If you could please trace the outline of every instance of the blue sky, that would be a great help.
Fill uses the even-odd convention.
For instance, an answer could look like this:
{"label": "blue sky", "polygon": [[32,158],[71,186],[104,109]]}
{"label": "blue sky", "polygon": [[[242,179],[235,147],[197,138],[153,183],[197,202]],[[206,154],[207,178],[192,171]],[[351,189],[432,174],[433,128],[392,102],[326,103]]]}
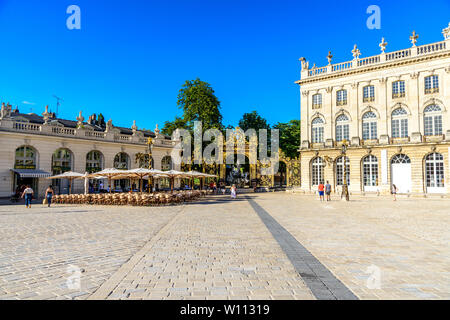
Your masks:
{"label": "blue sky", "polygon": [[[221,101],[225,124],[236,125],[244,112],[249,112],[255,109],[272,124],[300,118],[299,88],[293,82],[299,79],[300,65],[297,59],[302,56],[319,66],[326,65],[327,51],[332,50],[334,63],[351,60],[353,44],[358,44],[363,57],[379,54],[379,41],[383,35],[389,43],[387,52],[410,47],[409,36],[414,28],[420,36],[418,45],[443,40],[441,31],[450,21],[450,0],[416,1],[298,1],[197,0],[183,1],[165,0],[153,1],[83,0],[59,1],[37,0],[0,0],[0,100],[18,105],[21,112],[42,113],[45,105],[55,110],[54,93],[64,99],[58,116],[73,120],[81,109],[86,119],[89,114],[102,112],[107,119],[112,118],[115,125],[129,127],[135,119],[139,127],[150,129],[181,114],[176,105],[178,91],[185,80],[199,78],[210,83]],[[74,3],[81,8],[81,30],[68,30],[66,26],[66,8]],[[381,8],[381,30],[368,30],[366,8],[373,3]]]}

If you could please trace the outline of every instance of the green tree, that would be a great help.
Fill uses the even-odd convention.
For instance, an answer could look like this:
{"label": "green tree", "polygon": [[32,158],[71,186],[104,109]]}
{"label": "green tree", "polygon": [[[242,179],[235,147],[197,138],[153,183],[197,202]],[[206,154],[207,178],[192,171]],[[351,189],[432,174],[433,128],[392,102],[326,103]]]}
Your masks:
{"label": "green tree", "polygon": [[185,120],[179,117],[176,117],[174,121],[167,121],[165,122],[163,127],[161,130],[162,133],[167,135],[170,136],[171,136],[174,131],[179,128],[182,129],[188,129],[187,124]]}
{"label": "green tree", "polygon": [[300,120],[292,120],[287,123],[277,123],[273,128],[279,130],[279,139],[280,149],[289,157],[294,158],[298,156],[298,150],[300,146]]}
{"label": "green tree", "polygon": [[249,129],[255,129],[258,133],[260,129],[270,129],[270,125],[267,122],[267,120],[260,116],[257,111],[253,111],[250,113],[244,113],[241,120],[239,122],[239,126],[244,132],[248,130]]}
{"label": "green tree", "polygon": [[223,128],[220,102],[210,84],[197,78],[196,80],[186,81],[179,92],[177,104],[179,108],[183,110],[183,119],[189,128],[193,128],[193,121],[201,121],[203,126],[203,130],[214,128],[221,130]]}

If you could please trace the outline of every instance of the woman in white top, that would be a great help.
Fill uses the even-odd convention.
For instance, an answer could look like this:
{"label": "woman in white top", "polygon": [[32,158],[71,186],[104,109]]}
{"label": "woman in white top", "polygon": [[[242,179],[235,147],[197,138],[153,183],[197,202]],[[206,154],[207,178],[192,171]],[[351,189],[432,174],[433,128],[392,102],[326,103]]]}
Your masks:
{"label": "woman in white top", "polygon": [[25,203],[27,208],[31,208],[31,203],[34,192],[32,188],[28,185],[24,191],[23,190],[22,198],[25,198]]}
{"label": "woman in white top", "polygon": [[234,185],[232,185],[231,190],[231,197],[232,199],[236,199],[236,186]]}

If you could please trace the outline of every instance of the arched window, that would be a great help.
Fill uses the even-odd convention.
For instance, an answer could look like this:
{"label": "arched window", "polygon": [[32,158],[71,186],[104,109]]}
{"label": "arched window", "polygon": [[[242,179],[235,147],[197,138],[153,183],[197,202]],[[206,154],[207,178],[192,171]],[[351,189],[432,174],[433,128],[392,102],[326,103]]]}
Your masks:
{"label": "arched window", "polygon": [[378,186],[378,161],[376,157],[372,155],[368,155],[370,156],[366,156],[363,160],[363,182],[365,187],[373,187]]}
{"label": "arched window", "polygon": [[427,188],[444,188],[444,159],[441,153],[432,153],[427,156],[425,161],[426,171],[426,178]]}
{"label": "arched window", "polygon": [[148,167],[154,168],[154,161],[153,157],[151,157],[147,154],[146,154],[142,156],[144,157],[140,157],[138,161],[139,161],[139,168],[150,168]]}
{"label": "arched window", "polygon": [[377,117],[375,113],[371,111],[369,111],[364,114],[362,118],[362,128],[363,140],[375,140],[378,138],[377,135]]}
{"label": "arched window", "polygon": [[392,158],[392,163],[403,164],[411,163],[411,159],[405,154],[397,154],[396,156]]}
{"label": "arched window", "polygon": [[124,170],[128,170],[129,168],[129,156],[125,153],[122,152],[122,153],[117,154],[114,159],[114,168]]}
{"label": "arched window", "polygon": [[442,113],[441,108],[437,105],[431,105],[427,107],[426,107],[424,111],[424,135],[427,136],[431,136],[442,135]]}
{"label": "arched window", "polygon": [[336,96],[337,106],[342,106],[347,104],[347,90],[343,89],[338,91],[337,90]]}
{"label": "arched window", "polygon": [[17,149],[16,148],[15,157],[15,164],[14,168],[17,169],[36,169],[36,152],[34,148],[28,146],[24,146]]}
{"label": "arched window", "polygon": [[52,157],[52,171],[54,175],[56,175],[61,174],[65,172],[72,171],[72,154],[70,150],[63,148],[62,148],[55,151]]}
{"label": "arched window", "polygon": [[343,114],[339,116],[336,120],[336,141],[339,142],[345,140],[349,141],[349,120],[347,116]]}
{"label": "arched window", "polygon": [[92,151],[87,154],[86,159],[86,172],[91,173],[95,173],[101,171],[103,168],[103,156],[101,152],[97,151]]}
{"label": "arched window", "polygon": [[164,171],[168,171],[173,169],[172,164],[172,158],[170,156],[166,156],[162,159],[161,164],[161,170]]}
{"label": "arched window", "polygon": [[392,131],[392,137],[395,138],[404,138],[408,137],[408,115],[406,111],[402,108],[396,108],[392,113],[391,127]]}
{"label": "arched window", "polygon": [[324,183],[324,165],[322,157],[318,157],[314,159],[311,163],[312,169],[311,167],[312,179],[312,185],[315,186],[319,185],[320,183]]}
{"label": "arched window", "polygon": [[[344,181],[344,157],[341,157],[336,160],[336,185],[341,186],[343,185]],[[346,175],[347,185],[350,185],[350,162],[348,157],[345,157],[345,165]]]}
{"label": "arched window", "polygon": [[313,109],[317,109],[321,108],[322,104],[322,95],[320,94],[315,94],[315,96],[314,94],[312,98],[313,102],[312,105]]}
{"label": "arched window", "polygon": [[324,139],[324,122],[319,116],[312,121],[312,143],[322,143]]}
{"label": "arched window", "polygon": [[374,86],[370,85],[363,87],[363,102],[371,102],[375,101],[375,90]]}

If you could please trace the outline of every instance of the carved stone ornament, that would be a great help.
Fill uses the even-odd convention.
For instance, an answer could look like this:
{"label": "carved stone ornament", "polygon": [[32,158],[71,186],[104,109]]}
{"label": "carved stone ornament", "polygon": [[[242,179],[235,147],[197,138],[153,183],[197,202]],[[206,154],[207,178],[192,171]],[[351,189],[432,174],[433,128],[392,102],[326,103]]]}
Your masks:
{"label": "carved stone ornament", "polygon": [[384,53],[386,49],[386,47],[388,44],[385,40],[385,38],[383,37],[380,44],[379,43],[380,50],[381,48],[382,53]]}
{"label": "carved stone ornament", "polygon": [[417,39],[418,41],[419,36],[414,30],[412,34],[409,38],[414,48],[415,46],[416,48]]}
{"label": "carved stone ornament", "polygon": [[354,59],[358,59],[361,54],[360,50],[358,49],[356,44],[355,44],[353,49],[352,51],[353,57]]}
{"label": "carved stone ornament", "polygon": [[418,78],[419,74],[418,72],[415,72],[410,74],[410,78],[415,80],[416,79]]}

